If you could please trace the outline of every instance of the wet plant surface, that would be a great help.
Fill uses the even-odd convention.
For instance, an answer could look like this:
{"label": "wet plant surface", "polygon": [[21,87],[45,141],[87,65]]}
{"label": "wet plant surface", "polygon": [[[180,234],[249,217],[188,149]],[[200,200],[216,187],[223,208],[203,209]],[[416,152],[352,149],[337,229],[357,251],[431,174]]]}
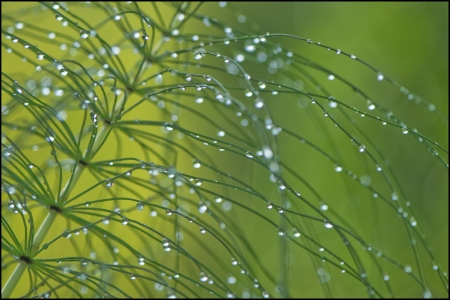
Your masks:
{"label": "wet plant surface", "polygon": [[[310,297],[448,297],[448,230],[442,229],[449,220],[435,220],[449,204],[423,209],[423,200],[441,202],[448,198],[448,116],[441,103],[425,99],[358,56],[318,41],[290,34],[253,31],[250,20],[240,13],[232,23],[224,14],[237,10],[234,3],[138,3],[134,2],[44,3],[2,4],[2,232],[2,297],[169,297],[225,297],[229,298]],[[302,49],[341,58],[344,68],[332,69]],[[438,128],[431,134],[421,132],[422,119]],[[386,98],[406,104],[408,109],[392,109]],[[421,184],[422,194],[412,192]],[[351,76],[341,74],[355,68]]]}

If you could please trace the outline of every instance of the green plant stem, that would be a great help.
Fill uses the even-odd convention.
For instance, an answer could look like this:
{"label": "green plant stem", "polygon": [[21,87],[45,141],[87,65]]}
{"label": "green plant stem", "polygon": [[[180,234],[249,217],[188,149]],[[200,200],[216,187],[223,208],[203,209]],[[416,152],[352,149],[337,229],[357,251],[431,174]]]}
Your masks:
{"label": "green plant stem", "polygon": [[[34,238],[33,243],[33,252],[37,251],[40,245],[52,226],[53,222],[58,214],[53,210],[49,210],[48,214],[43,222],[39,228]],[[27,266],[24,261],[20,261],[18,265],[10,277],[2,290],[2,298],[9,298],[14,289],[19,281]],[[62,192],[61,193],[61,197],[67,197],[77,181],[80,177],[82,172],[85,168],[84,166],[78,165],[73,176],[72,180],[67,182]],[[93,149],[97,149],[108,131],[107,128],[110,126],[103,125],[100,129],[98,134],[93,146]]]}
{"label": "green plant stem", "polygon": [[3,288],[1,294],[1,298],[9,298],[12,292],[26,269],[27,265],[24,261],[20,261],[16,268],[13,272]]}
{"label": "green plant stem", "polygon": [[44,221],[41,225],[36,234],[33,241],[33,250],[37,252],[38,248],[42,242],[51,227],[53,222],[56,217],[57,213],[53,210],[49,210],[49,211]]}

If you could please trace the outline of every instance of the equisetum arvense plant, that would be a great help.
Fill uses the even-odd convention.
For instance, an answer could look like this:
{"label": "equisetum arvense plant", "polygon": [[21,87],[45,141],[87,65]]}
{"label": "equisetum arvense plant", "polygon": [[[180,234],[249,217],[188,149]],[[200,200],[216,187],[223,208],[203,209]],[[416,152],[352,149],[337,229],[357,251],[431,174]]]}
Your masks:
{"label": "equisetum arvense plant", "polygon": [[[448,297],[448,279],[445,252],[433,250],[415,204],[424,198],[409,191],[409,184],[418,184],[434,176],[448,180],[448,152],[444,135],[423,135],[413,119],[403,112],[391,111],[385,100],[388,96],[417,110],[420,117],[436,121],[445,135],[448,117],[433,101],[421,97],[361,58],[331,45],[297,35],[253,30],[243,13],[231,20],[225,14],[236,11],[237,3],[42,2],[38,3],[2,3],[2,138],[2,297],[240,297]],[[340,58],[347,68],[359,68],[351,77],[303,54],[303,49]],[[410,172],[396,162],[418,163],[418,158],[432,167],[427,175]],[[404,144],[411,152],[395,157],[395,143]],[[367,85],[354,84],[358,76],[369,77]],[[438,185],[442,196],[449,189]],[[449,237],[432,235],[433,239]]]}

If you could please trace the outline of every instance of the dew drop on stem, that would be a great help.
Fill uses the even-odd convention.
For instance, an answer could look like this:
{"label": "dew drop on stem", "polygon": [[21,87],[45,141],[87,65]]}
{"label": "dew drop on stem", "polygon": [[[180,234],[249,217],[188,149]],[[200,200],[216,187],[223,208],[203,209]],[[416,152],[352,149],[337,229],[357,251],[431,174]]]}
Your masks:
{"label": "dew drop on stem", "polygon": [[113,180],[111,179],[107,179],[105,182],[105,186],[109,188],[113,186]]}
{"label": "dew drop on stem", "polygon": [[80,37],[84,39],[85,39],[89,36],[89,32],[85,30],[81,30],[80,33]]}
{"label": "dew drop on stem", "polygon": [[194,160],[193,163],[193,167],[197,169],[201,167],[201,164],[198,160]]}

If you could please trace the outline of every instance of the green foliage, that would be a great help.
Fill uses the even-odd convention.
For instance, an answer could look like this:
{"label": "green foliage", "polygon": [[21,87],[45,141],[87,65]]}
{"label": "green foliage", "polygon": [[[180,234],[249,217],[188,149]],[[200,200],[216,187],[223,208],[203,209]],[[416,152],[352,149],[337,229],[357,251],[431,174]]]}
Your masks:
{"label": "green foliage", "polygon": [[[95,2],[89,3],[2,3],[2,219],[2,297],[351,297],[448,297],[448,231],[435,227],[421,208],[426,197],[444,201],[448,195],[448,150],[442,145],[446,140],[448,121],[438,104],[427,101],[357,56],[327,44],[290,34],[259,32],[240,14],[237,22],[226,15],[237,10],[234,3],[124,3]],[[344,67],[333,69],[313,59],[323,53],[342,59]],[[423,134],[416,117],[436,124],[437,133]],[[412,112],[392,111],[386,98],[401,102]],[[428,210],[433,217],[443,212],[434,206]],[[421,183],[423,194],[413,193]]]}

